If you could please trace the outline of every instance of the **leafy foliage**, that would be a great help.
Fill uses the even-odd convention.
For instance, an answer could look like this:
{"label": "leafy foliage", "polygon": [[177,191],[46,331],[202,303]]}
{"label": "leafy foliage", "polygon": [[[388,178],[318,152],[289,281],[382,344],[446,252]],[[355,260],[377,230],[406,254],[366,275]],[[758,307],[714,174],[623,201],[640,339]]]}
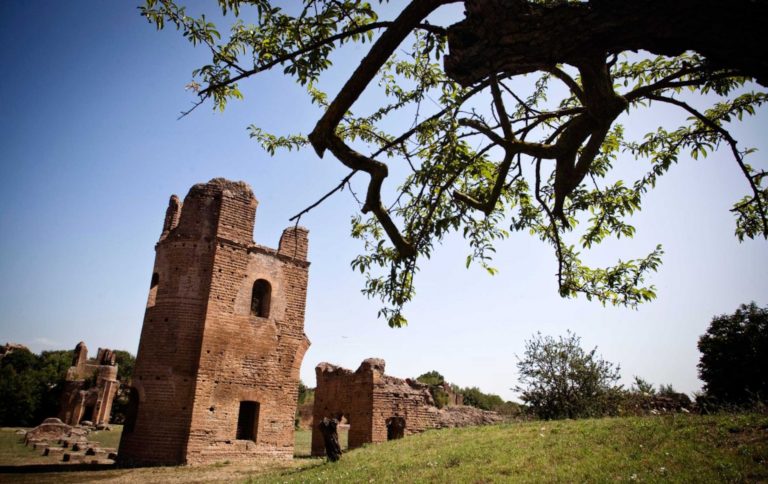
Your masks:
{"label": "leafy foliage", "polygon": [[460,388],[458,392],[463,395],[463,400],[465,405],[471,406],[485,410],[491,410],[495,411],[504,406],[506,402],[498,395],[494,394],[487,394],[483,392],[477,387],[468,387],[466,388]]}
{"label": "leafy foliage", "polygon": [[131,378],[135,365],[136,357],[129,352],[122,350],[114,350],[115,358],[115,362],[118,366],[118,371],[117,378],[123,383],[129,382]]}
{"label": "leafy foliage", "polygon": [[437,371],[433,370],[425,373],[416,378],[416,380],[422,383],[429,385],[441,385],[446,382],[444,376]]}
{"label": "leafy foliage", "polygon": [[700,378],[705,382],[704,389],[707,397],[719,404],[746,405],[758,402],[765,402],[768,397],[768,377],[765,370],[768,366],[768,307],[761,308],[753,302],[748,305],[741,305],[734,314],[714,317],[706,333],[699,338],[698,345],[701,356],[698,366]]}
{"label": "leafy foliage", "polygon": [[646,380],[640,377],[635,376],[633,384],[630,391],[643,395],[656,395],[656,390],[652,384]]}
{"label": "leafy foliage", "polygon": [[307,387],[300,379],[298,387],[298,405],[301,405],[305,403],[310,403],[314,401],[315,389]]}
{"label": "leafy foliage", "polygon": [[621,387],[615,384],[620,378],[619,367],[596,356],[596,348],[587,352],[580,347],[581,339],[570,331],[565,337],[554,338],[550,336],[543,336],[539,333],[527,341],[524,355],[517,363],[520,385],[515,389],[521,393],[521,398],[536,416],[543,419],[582,418],[615,414],[621,395]]}
{"label": "leafy foliage", "polygon": [[67,368],[71,365],[72,351],[47,351],[38,356],[25,349],[16,349],[0,359],[0,426],[30,426],[38,423],[47,417],[53,416],[58,412],[59,398]]}
{"label": "leafy foliage", "polygon": [[429,386],[429,390],[437,407],[442,408],[449,403],[449,397],[443,387],[445,383],[445,379],[442,374],[434,370],[421,374],[416,380]]}
{"label": "leafy foliage", "polygon": [[[429,12],[450,1],[426,0],[409,4],[395,21],[380,21],[377,11],[386,7],[353,0],[306,0],[286,10],[268,1],[218,0],[223,15],[234,17],[227,37],[203,15],[195,19],[171,0],[147,0],[140,13],[159,29],[172,24],[193,44],[210,49],[212,62],[195,70],[189,87],[199,95],[197,106],[210,99],[215,109],[224,109],[228,100],[243,98],[237,83],[267,70],[277,69],[306,89],[309,102],[326,110],[311,135],[270,133],[269,127],[250,126],[250,134],[271,154],[312,145],[320,155],[327,149],[351,171],[328,195],[349,187],[363,214],[352,218],[351,236],[361,240],[365,251],[351,262],[365,277],[364,293],[385,303],[379,313],[392,327],[408,324],[402,308],[415,296],[415,278],[421,260],[430,258],[437,244],[454,232],[464,237],[468,244],[467,266],[477,263],[493,276],[497,271],[492,262],[497,242],[516,232],[529,233],[551,246],[557,261],[557,284],[561,297],[582,295],[605,304],[635,306],[657,295],[647,276],[661,266],[662,246],[651,247],[648,254],[598,269],[586,266],[581,253],[608,239],[634,236],[631,216],[641,208],[645,194],[683,157],[702,158],[726,146],[746,180],[746,195],[733,205],[737,238],[768,237],[768,188],[765,171],[744,161],[754,150],[739,147],[727,127],[752,114],[767,101],[766,93],[753,90],[749,79],[736,69],[712,68],[702,56],[691,52],[674,57],[623,54],[585,58],[578,66],[554,65],[526,79],[501,72],[465,88],[446,75],[439,61],[447,49],[446,29],[424,21]],[[344,46],[376,42],[333,102],[318,86],[334,52],[357,52]],[[680,127],[658,126],[637,139],[629,139],[617,117],[651,109],[660,104],[676,106],[689,117]],[[647,161],[647,172],[635,180],[617,180],[615,164],[629,156]],[[382,189],[390,165],[407,167],[393,200],[382,202]],[[371,113],[357,114],[349,109],[363,89],[376,90],[381,102]],[[370,175],[364,200],[358,199],[349,182],[360,171]],[[411,33],[399,47],[392,41],[404,27]],[[703,110],[695,109],[691,100],[709,106]],[[529,2],[551,6],[563,2]]]}

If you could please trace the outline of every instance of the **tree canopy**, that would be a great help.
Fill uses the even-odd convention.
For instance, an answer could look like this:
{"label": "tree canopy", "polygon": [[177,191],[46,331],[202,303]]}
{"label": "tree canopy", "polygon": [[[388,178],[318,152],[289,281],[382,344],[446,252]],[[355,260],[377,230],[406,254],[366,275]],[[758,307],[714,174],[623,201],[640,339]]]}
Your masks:
{"label": "tree canopy", "polygon": [[765,370],[768,366],[768,307],[761,308],[754,303],[742,305],[733,314],[714,317],[705,334],[700,337],[698,346],[701,356],[698,366],[700,378],[705,382],[704,389],[707,397],[714,399],[716,403],[723,404],[746,405],[758,402],[765,402],[768,397],[768,377]]}
{"label": "tree canopy", "polygon": [[73,354],[72,350],[46,351],[37,356],[26,349],[18,349],[0,358],[0,426],[24,426],[35,425],[45,418],[57,415],[60,404],[59,400],[66,373],[71,364]]}
{"label": "tree canopy", "polygon": [[[366,278],[364,293],[384,301],[380,313],[393,327],[407,324],[402,309],[415,295],[414,278],[420,264],[449,233],[460,233],[469,245],[466,264],[479,263],[493,275],[492,257],[497,242],[515,232],[527,232],[551,246],[556,260],[556,281],[561,297],[585,296],[603,303],[632,306],[655,298],[655,288],[646,279],[661,264],[661,245],[640,257],[597,268],[582,263],[582,252],[611,237],[632,237],[635,231],[629,217],[641,208],[644,196],[682,156],[701,157],[723,148],[744,178],[744,197],[733,202],[737,238],[768,237],[766,170],[746,162],[754,150],[740,146],[730,131],[731,124],[755,113],[766,101],[767,61],[759,45],[765,45],[763,22],[768,16],[768,0],[663,1],[466,0],[464,17],[440,26],[429,16],[454,0],[412,0],[391,20],[379,19],[386,2],[370,3],[354,0],[306,0],[285,10],[267,0],[218,0],[219,8],[229,23],[226,35],[204,15],[194,17],[172,0],[147,0],[140,13],[159,29],[172,24],[193,44],[210,50],[211,62],[194,70],[189,86],[199,97],[194,107],[210,102],[215,109],[224,109],[229,100],[242,98],[239,83],[274,68],[305,88],[309,101],[324,112],[310,134],[271,132],[269,126],[249,126],[250,134],[269,152],[312,147],[321,158],[328,152],[350,171],[335,187],[292,219],[296,221],[332,194],[347,189],[354,197],[362,213],[353,218],[351,235],[364,241],[365,251],[351,262]],[[332,66],[332,56],[350,44],[370,45],[354,72],[332,99],[318,86]],[[657,126],[640,136],[629,137],[619,119],[661,105],[677,108],[687,117],[680,126]],[[642,159],[648,168],[634,181],[616,177],[616,165],[628,159]],[[375,90],[381,102],[370,113],[353,110],[361,93]],[[364,193],[358,197],[349,181],[357,175],[368,174]],[[385,185],[391,169],[404,173],[394,190]]]}

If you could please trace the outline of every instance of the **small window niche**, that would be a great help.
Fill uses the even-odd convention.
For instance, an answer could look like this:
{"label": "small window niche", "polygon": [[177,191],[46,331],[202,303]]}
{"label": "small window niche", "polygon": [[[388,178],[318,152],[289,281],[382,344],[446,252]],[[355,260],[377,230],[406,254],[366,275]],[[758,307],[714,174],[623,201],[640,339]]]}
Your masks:
{"label": "small window niche", "polygon": [[271,290],[271,286],[267,280],[259,279],[254,282],[252,291],[251,308],[251,315],[263,318],[268,318],[270,312]]}
{"label": "small window niche", "polygon": [[152,276],[151,281],[149,294],[147,303],[147,307],[152,307],[155,305],[158,287],[159,281],[159,275],[156,271]]}
{"label": "small window niche", "polygon": [[241,401],[239,409],[237,425],[236,438],[238,440],[249,440],[256,442],[257,440],[260,404],[254,401]]}

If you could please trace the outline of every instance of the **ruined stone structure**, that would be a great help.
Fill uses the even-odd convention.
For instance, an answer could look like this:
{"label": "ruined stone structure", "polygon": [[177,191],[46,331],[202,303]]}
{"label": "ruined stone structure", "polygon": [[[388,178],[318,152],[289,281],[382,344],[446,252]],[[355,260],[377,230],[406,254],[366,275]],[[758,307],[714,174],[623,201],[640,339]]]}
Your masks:
{"label": "ruined stone structure", "polygon": [[308,270],[308,231],[298,226],[284,230],[277,250],[254,244],[253,233],[257,202],[248,184],[216,179],[192,187],[182,204],[176,196],[171,197],[160,239],[156,246],[156,256],[130,395],[129,409],[120,444],[118,460],[125,465],[192,464],[266,456],[292,458],[294,444],[294,416],[296,408],[300,365],[309,343],[303,329]]}
{"label": "ruined stone structure", "polygon": [[0,347],[0,359],[4,358],[3,357],[12,353],[15,351],[23,351],[30,352],[29,348],[21,344],[7,342],[6,344]]}
{"label": "ruined stone structure", "polygon": [[61,398],[59,418],[66,424],[74,426],[87,421],[95,425],[108,424],[115,395],[119,387],[117,376],[118,367],[115,363],[115,355],[112,350],[99,348],[95,359],[88,359],[88,350],[84,342],[80,342],[75,346],[72,364],[66,374],[65,383]]}
{"label": "ruined stone structure", "polygon": [[313,413],[312,438],[312,456],[324,455],[324,444],[319,425],[323,418],[334,418],[340,421],[346,420],[349,424],[348,445],[351,450],[366,443],[375,443],[399,438],[433,428],[465,426],[500,422],[501,418],[497,414],[469,407],[457,406],[441,409],[436,407],[428,386],[414,380],[405,380],[385,375],[385,362],[381,359],[371,358],[363,361],[355,372],[327,363],[321,363],[316,368],[317,382]]}
{"label": "ruined stone structure", "polygon": [[463,396],[461,393],[455,392],[449,383],[446,382],[442,384],[441,383],[440,388],[444,393],[447,397],[446,406],[463,406]]}

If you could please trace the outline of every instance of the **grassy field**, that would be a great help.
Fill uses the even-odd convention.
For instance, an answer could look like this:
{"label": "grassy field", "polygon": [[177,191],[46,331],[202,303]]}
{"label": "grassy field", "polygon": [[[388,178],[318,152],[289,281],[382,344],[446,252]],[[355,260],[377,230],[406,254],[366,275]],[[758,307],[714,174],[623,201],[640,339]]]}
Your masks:
{"label": "grassy field", "polygon": [[[346,453],[339,463],[327,463],[321,459],[301,458],[282,463],[255,462],[247,464],[223,463],[199,467],[176,467],[4,475],[0,473],[0,481],[61,483],[94,481],[113,482],[425,482],[608,482],[768,482],[768,416],[752,414],[708,416],[681,415],[657,417],[600,419],[571,421],[517,423],[488,427],[431,431],[401,440],[368,446]],[[308,432],[297,432],[297,455],[307,455],[309,447]],[[6,456],[6,438],[13,432],[1,432],[0,459]]]}
{"label": "grassy field", "polygon": [[[40,456],[40,452],[23,445],[23,435],[16,435],[17,428],[0,428],[0,466],[11,466],[35,464],[55,464],[60,462],[62,456],[54,456],[46,457]],[[100,443],[102,447],[109,448],[118,448],[120,437],[122,430],[122,425],[114,425],[112,431],[98,431],[94,432],[89,435],[89,440]]]}

